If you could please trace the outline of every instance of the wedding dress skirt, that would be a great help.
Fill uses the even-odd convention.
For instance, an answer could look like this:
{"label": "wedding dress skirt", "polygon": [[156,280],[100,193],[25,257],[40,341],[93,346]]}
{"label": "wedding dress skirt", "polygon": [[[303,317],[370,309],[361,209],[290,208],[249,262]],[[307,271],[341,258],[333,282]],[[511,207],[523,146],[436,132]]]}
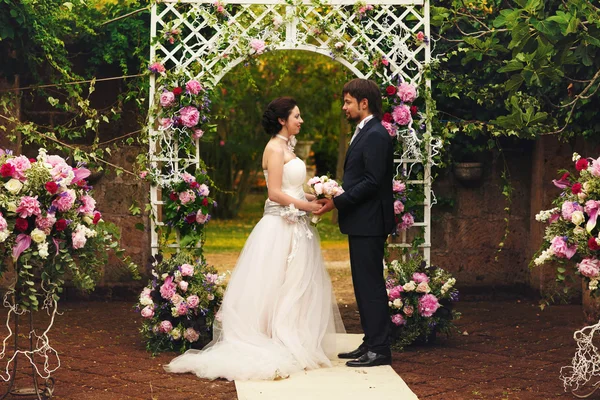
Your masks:
{"label": "wedding dress skirt", "polygon": [[[336,353],[335,334],[345,332],[332,291],[331,282],[323,261],[318,233],[315,228],[308,224],[308,215],[267,200],[265,207],[265,214],[252,231],[239,257],[231,277],[213,328],[213,341],[202,350],[190,350],[173,360],[165,368],[166,372],[179,373],[190,372],[207,379],[224,378],[230,380],[268,380],[286,376],[300,370],[331,366],[330,360]],[[284,165],[282,190],[293,197],[304,198],[302,187],[305,177],[305,164],[297,158]]]}

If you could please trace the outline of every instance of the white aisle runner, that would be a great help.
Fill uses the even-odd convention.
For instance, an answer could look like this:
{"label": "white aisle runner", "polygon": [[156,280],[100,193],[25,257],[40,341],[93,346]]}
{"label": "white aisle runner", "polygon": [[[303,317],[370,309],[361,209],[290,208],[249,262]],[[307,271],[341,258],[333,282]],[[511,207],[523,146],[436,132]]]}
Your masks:
{"label": "white aisle runner", "polygon": [[[417,396],[412,392],[398,374],[389,366],[383,366],[364,368],[351,368],[345,366],[345,360],[335,359],[332,368],[325,368],[292,374],[289,378],[275,381],[235,381],[237,393],[239,400],[379,400],[416,400]],[[338,338],[338,352],[354,350],[361,343],[362,335],[356,334],[339,334]]]}

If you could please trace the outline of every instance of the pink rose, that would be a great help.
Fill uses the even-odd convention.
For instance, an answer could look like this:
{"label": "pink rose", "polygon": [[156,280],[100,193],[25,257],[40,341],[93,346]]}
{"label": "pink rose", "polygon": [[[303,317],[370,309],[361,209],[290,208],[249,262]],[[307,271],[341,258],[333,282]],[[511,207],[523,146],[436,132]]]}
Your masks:
{"label": "pink rose", "polygon": [[194,268],[192,265],[188,264],[184,264],[180,266],[181,275],[184,276],[193,276],[194,272]]}
{"label": "pink rose", "polygon": [[208,214],[203,214],[201,210],[199,210],[196,215],[196,222],[199,224],[204,224],[207,222],[208,218]]}
{"label": "pink rose", "polygon": [[414,308],[412,306],[408,305],[406,305],[403,310],[406,316],[408,317],[412,316],[414,312]]}
{"label": "pink rose", "polygon": [[405,325],[407,323],[406,321],[401,314],[395,314],[391,317],[392,323],[393,323],[397,326]]}
{"label": "pink rose", "polygon": [[404,231],[411,227],[414,223],[414,219],[411,213],[406,213],[402,216],[402,220],[400,224],[398,224],[398,228],[400,231]]}
{"label": "pink rose", "polygon": [[187,297],[186,301],[187,305],[189,308],[194,309],[199,305],[199,297],[195,295],[193,295],[188,297]]}
{"label": "pink rose", "polygon": [[199,195],[203,196],[207,196],[209,195],[210,191],[207,185],[205,184],[201,184],[198,189],[198,191]]}
{"label": "pink rose", "polygon": [[417,283],[425,282],[429,282],[429,278],[425,273],[421,273],[415,272],[412,277],[412,281],[413,280]]}
{"label": "pink rose", "polygon": [[568,244],[564,237],[560,236],[555,236],[551,241],[551,247],[555,256],[561,258],[565,258],[569,259],[573,257],[577,250],[577,246],[575,245],[568,246]]}
{"label": "pink rose", "polygon": [[391,122],[383,121],[381,123],[388,132],[388,134],[392,137],[396,137],[397,135],[397,129]]}
{"label": "pink rose", "polygon": [[562,204],[562,218],[568,221],[571,221],[573,212],[578,211],[583,211],[583,207],[576,202],[568,201],[567,201]]}
{"label": "pink rose", "polygon": [[392,301],[393,301],[401,297],[401,293],[403,292],[403,287],[400,285],[393,287],[389,292],[389,300]]}
{"label": "pink rose", "polygon": [[187,183],[193,182],[195,181],[195,177],[192,175],[186,172],[185,172],[181,174],[181,176],[182,180]]}
{"label": "pink rose", "polygon": [[199,139],[203,136],[204,132],[202,129],[195,129],[193,135],[192,133],[192,137],[194,140]]}
{"label": "pink rose", "polygon": [[314,190],[316,195],[318,196],[323,194],[323,184],[319,182],[314,185]]}
{"label": "pink rose", "polygon": [[409,103],[414,101],[417,95],[416,92],[416,88],[413,84],[404,82],[398,86],[397,96],[398,95],[403,102],[409,102]]}
{"label": "pink rose", "polygon": [[182,301],[176,307],[178,316],[182,316],[186,314],[187,314],[188,308],[187,303]]}
{"label": "pink rose", "polygon": [[162,321],[159,326],[159,331],[162,333],[169,333],[173,328],[173,327],[170,321],[166,320],[164,321]]}
{"label": "pink rose", "polygon": [[181,202],[181,203],[185,205],[186,204],[194,201],[196,197],[196,196],[193,191],[189,190],[187,190],[185,191],[180,193],[179,195],[179,199]]}
{"label": "pink rose", "polygon": [[184,292],[186,292],[188,288],[188,282],[184,281],[180,281],[178,285],[180,289]]}
{"label": "pink rose", "polygon": [[393,192],[396,193],[401,193],[406,189],[406,185],[401,181],[395,180],[393,180]]}
{"label": "pink rose", "polygon": [[424,41],[425,37],[424,33],[421,31],[417,33],[417,41],[421,42]]}
{"label": "pink rose", "polygon": [[31,168],[31,163],[27,157],[21,155],[8,160],[7,164],[13,165],[14,169],[13,177],[22,181],[26,180],[25,172]]}
{"label": "pink rose", "polygon": [[600,274],[600,260],[593,258],[584,258],[577,266],[579,272],[584,276],[591,278],[597,278]]}
{"label": "pink rose", "polygon": [[188,92],[194,95],[197,95],[203,89],[201,85],[197,80],[193,79],[186,83],[186,88]]}
{"label": "pink rose", "polygon": [[141,310],[141,316],[144,318],[152,318],[154,315],[154,310],[152,306],[148,305]]}
{"label": "pink rose", "polygon": [[[57,220],[54,214],[51,213],[44,217],[40,215],[36,218],[36,226],[41,230],[47,235],[49,235],[53,227]],[[2,230],[1,227],[0,230]]]}
{"label": "pink rose", "polygon": [[72,233],[72,237],[73,249],[79,249],[84,247],[87,241],[87,239],[83,230],[77,230]]}
{"label": "pink rose", "polygon": [[400,200],[396,200],[394,203],[394,213],[397,214],[401,214],[404,210],[404,205]]}
{"label": "pink rose", "polygon": [[173,278],[172,276],[168,276],[165,280],[163,284],[160,288],[160,292],[162,297],[168,300],[172,298],[175,294],[176,288],[174,283],[173,282]]}
{"label": "pink rose", "polygon": [[89,195],[85,195],[80,198],[82,205],[78,208],[78,212],[84,214],[89,215],[93,214],[96,205],[96,201],[90,196]]}
{"label": "pink rose", "polygon": [[197,331],[190,327],[191,328],[187,328],[184,333],[184,339],[190,342],[194,342],[198,340],[200,336],[199,337],[199,333]]}
{"label": "pink rose", "polygon": [[5,231],[3,230],[7,229],[7,222],[3,216],[1,212],[0,213],[0,231]]}
{"label": "pink rose", "polygon": [[421,315],[425,317],[431,317],[437,310],[440,306],[438,299],[434,295],[430,294],[424,294],[419,300],[418,310]]}
{"label": "pink rose", "polygon": [[184,126],[191,128],[198,124],[200,115],[198,109],[192,106],[186,106],[180,110],[180,114],[181,122]]}
{"label": "pink rose", "polygon": [[170,118],[160,118],[159,122],[160,126],[160,129],[165,130],[163,129],[168,129],[172,124],[172,119]]}
{"label": "pink rose", "polygon": [[216,274],[207,273],[205,276],[208,283],[212,283],[212,284],[216,283],[218,279],[218,275]]}
{"label": "pink rose", "polygon": [[264,41],[259,39],[252,39],[250,43],[250,47],[252,48],[253,52],[259,55],[263,53],[266,49],[266,45]]}
{"label": "pink rose", "polygon": [[76,194],[74,190],[70,189],[59,194],[57,198],[51,204],[56,207],[59,211],[64,212],[70,210],[73,206],[75,202],[76,198]]}
{"label": "pink rose", "polygon": [[392,114],[394,121],[400,125],[408,125],[412,119],[411,113],[410,112],[410,108],[406,105],[400,105],[396,107],[393,110]]}
{"label": "pink rose", "polygon": [[20,201],[19,205],[16,210],[16,213],[22,218],[26,218],[30,216],[37,216],[41,214],[40,205],[39,201],[37,200],[37,196],[33,197],[29,196],[23,196]]}
{"label": "pink rose", "polygon": [[163,91],[160,96],[160,100],[159,101],[162,107],[168,107],[172,106],[175,102],[175,95],[173,92],[169,91]]}

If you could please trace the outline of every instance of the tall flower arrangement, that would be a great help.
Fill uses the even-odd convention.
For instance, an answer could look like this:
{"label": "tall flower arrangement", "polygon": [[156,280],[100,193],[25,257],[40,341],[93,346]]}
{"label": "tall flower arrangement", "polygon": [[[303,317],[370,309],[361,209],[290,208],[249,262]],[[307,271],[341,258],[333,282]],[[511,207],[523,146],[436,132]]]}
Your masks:
{"label": "tall flower arrangement", "polygon": [[[575,266],[574,272],[583,278],[592,294],[597,295],[600,276],[600,230],[598,224],[598,220],[600,208],[600,159],[584,158],[574,152],[573,157],[574,166],[579,174],[575,176],[566,171],[562,171],[562,177],[553,181],[554,185],[563,190],[554,200],[552,209],[540,211],[536,216],[536,220],[547,224],[544,237],[544,242],[537,257],[533,261],[535,265],[541,265],[551,260],[562,262],[572,261]],[[565,281],[566,268],[560,266],[557,270],[557,279],[560,283]]]}
{"label": "tall flower arrangement", "polygon": [[[101,213],[96,209],[96,203],[86,179],[91,172],[82,166],[73,168],[60,156],[48,154],[41,148],[36,159],[13,155],[10,151],[0,150],[0,253],[5,262],[0,264],[0,277],[6,269],[6,261],[11,260],[15,264],[18,277],[15,287],[18,307],[37,310],[40,298],[44,299],[44,306],[49,306],[58,296],[64,282],[64,275],[69,274],[74,284],[82,289],[91,290],[100,276],[101,266],[105,264],[107,251],[111,249],[119,249],[114,237],[115,229],[103,221]],[[136,267],[130,262],[129,267]]]}
{"label": "tall flower arrangement", "polygon": [[223,297],[225,287],[224,282],[224,275],[218,275],[214,269],[208,266],[203,259],[198,259],[187,253],[181,252],[171,258],[165,259],[160,253],[152,261],[152,279],[140,294],[139,301],[136,307],[143,319],[141,331],[146,341],[146,348],[153,354],[165,351],[184,351],[190,348],[201,348],[212,339],[212,326]]}
{"label": "tall flower arrangement", "polygon": [[388,263],[388,274],[386,280],[390,318],[394,327],[393,346],[400,349],[412,343],[421,338],[425,341],[437,332],[450,334],[454,326],[452,321],[460,317],[460,313],[453,309],[453,302],[458,300],[458,291],[455,287],[456,280],[448,271],[432,266],[427,266],[420,256],[413,254],[406,257],[406,261],[394,260]]}

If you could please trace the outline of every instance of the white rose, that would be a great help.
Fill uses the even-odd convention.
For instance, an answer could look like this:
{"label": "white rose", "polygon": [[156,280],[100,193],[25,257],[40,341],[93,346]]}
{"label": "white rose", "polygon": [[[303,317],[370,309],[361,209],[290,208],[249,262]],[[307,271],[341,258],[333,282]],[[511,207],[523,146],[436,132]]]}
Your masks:
{"label": "white rose", "polygon": [[46,259],[49,255],[48,246],[48,242],[38,243],[38,253],[39,255],[42,259]]}
{"label": "white rose", "polygon": [[414,281],[413,282],[412,280],[407,283],[403,285],[403,287],[404,291],[413,291],[416,289],[416,285]]}
{"label": "white rose", "polygon": [[37,228],[35,228],[31,233],[30,235],[32,240],[37,243],[41,243],[45,241],[46,237],[46,234],[41,230]]}
{"label": "white rose", "polygon": [[151,298],[146,296],[142,296],[141,298],[140,296],[140,304],[145,306],[149,305],[153,305],[153,302]]}
{"label": "white rose", "polygon": [[178,318],[179,314],[177,308],[178,307],[172,307],[171,310],[171,315],[176,318],[177,316]]}
{"label": "white rose", "polygon": [[586,182],[583,184],[583,188],[585,192],[589,192],[590,188],[590,182]]}
{"label": "white rose", "polygon": [[8,202],[6,205],[7,210],[10,212],[15,213],[17,208],[17,206],[15,202]]}
{"label": "white rose", "polygon": [[10,235],[10,232],[7,230],[2,230],[4,231],[0,231],[0,243],[4,242]]}
{"label": "white rose", "polygon": [[170,333],[170,334],[174,340],[178,340],[181,338],[182,334],[180,329],[178,328],[174,328]]}
{"label": "white rose", "polygon": [[430,292],[430,288],[427,282],[422,282],[420,283],[419,283],[416,289],[417,292],[420,293],[428,293]]}
{"label": "white rose", "polygon": [[581,192],[577,194],[578,198],[581,203],[583,203],[586,198],[587,198],[587,194],[585,192]]}
{"label": "white rose", "polygon": [[582,211],[576,211],[572,213],[571,222],[578,226],[580,225],[586,220]]}
{"label": "white rose", "polygon": [[10,179],[9,181],[5,183],[4,187],[12,194],[18,194],[22,188],[23,187],[23,183],[16,179]]}
{"label": "white rose", "polygon": [[403,303],[401,299],[398,298],[393,301],[393,306],[398,309],[401,309],[403,305]]}

